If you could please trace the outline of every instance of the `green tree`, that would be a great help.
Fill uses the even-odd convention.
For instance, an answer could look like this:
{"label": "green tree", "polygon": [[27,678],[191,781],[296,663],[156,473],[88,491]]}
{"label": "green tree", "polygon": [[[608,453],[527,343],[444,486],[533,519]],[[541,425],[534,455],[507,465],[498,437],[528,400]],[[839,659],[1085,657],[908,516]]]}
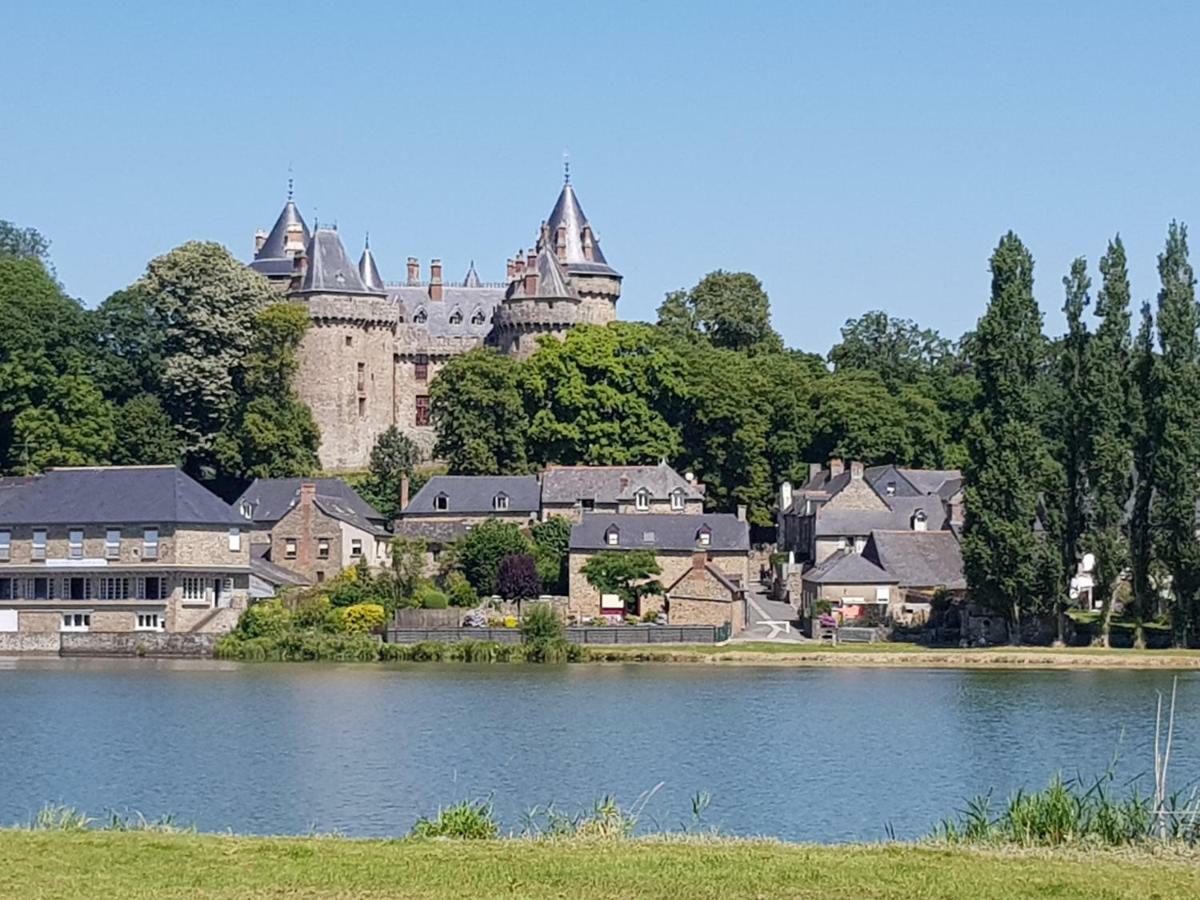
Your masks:
{"label": "green tree", "polygon": [[1040,494],[1046,478],[1047,454],[1039,423],[1035,384],[1045,352],[1041,315],[1033,295],[1033,258],[1015,233],[1008,232],[1000,241],[989,262],[992,275],[991,300],[974,336],[972,354],[980,387],[979,401],[968,435],[968,463],[964,472],[966,484],[966,516],[963,544],[963,563],[972,600],[1006,617],[1012,641],[1019,643],[1022,610],[1036,606],[1046,586],[1047,551],[1035,532]]}
{"label": "green tree", "polygon": [[1101,604],[1099,644],[1108,647],[1113,594],[1130,557],[1124,529],[1126,512],[1132,488],[1133,459],[1130,393],[1130,289],[1124,248],[1119,235],[1112,240],[1100,262],[1102,286],[1097,296],[1095,311],[1100,321],[1087,348],[1080,407],[1085,448],[1087,492],[1086,507],[1090,512],[1090,521],[1083,547],[1095,556],[1095,597]]}
{"label": "green tree", "polygon": [[662,573],[651,550],[640,549],[628,551],[601,551],[587,560],[580,570],[590,585],[602,594],[616,594],[623,602],[626,614],[641,615],[640,604],[643,597],[664,594],[665,590],[662,584],[653,577]]}
{"label": "green tree", "polygon": [[251,342],[245,356],[237,362],[234,377],[235,400],[224,425],[213,441],[213,456],[225,476],[241,479],[306,476],[318,470],[319,431],[309,408],[301,402],[292,384],[298,365],[296,354],[310,321],[305,308],[296,304],[276,303],[262,309],[253,319]]}
{"label": "green tree", "polygon": [[157,396],[143,393],[133,397],[119,406],[115,413],[116,432],[119,438],[113,445],[112,462],[121,465],[179,464],[182,454],[182,447],[175,433],[174,426]]}
{"label": "green tree", "polygon": [[1200,493],[1200,433],[1196,428],[1196,411],[1200,406],[1200,362],[1197,343],[1197,316],[1193,271],[1188,260],[1187,227],[1172,221],[1164,250],[1157,260],[1161,286],[1158,296],[1158,327],[1161,356],[1154,383],[1154,417],[1157,433],[1157,448],[1154,465],[1155,487],[1153,518],[1158,554],[1171,576],[1173,634],[1177,646],[1189,646],[1198,640],[1197,594],[1200,589],[1200,549],[1196,537],[1196,511]]}
{"label": "green tree", "polygon": [[50,242],[37,229],[30,227],[21,227],[7,220],[0,220],[0,257],[26,258],[40,261],[48,272],[53,273],[49,254]]}
{"label": "green tree", "polygon": [[670,423],[677,420],[683,397],[682,362],[674,346],[650,325],[615,322],[605,326],[576,326],[562,340],[545,342],[525,364],[526,407],[529,414],[528,433],[531,461],[539,465],[552,464],[624,465],[653,463],[662,458],[676,458],[682,450],[679,435]]}
{"label": "green tree", "polygon": [[1132,506],[1129,522],[1129,546],[1131,581],[1135,618],[1141,621],[1157,616],[1158,597],[1152,585],[1151,572],[1153,560],[1152,504],[1155,479],[1154,470],[1158,428],[1154,419],[1156,412],[1155,394],[1157,358],[1154,349],[1154,322],[1150,303],[1144,303],[1141,308],[1141,321],[1134,343],[1130,368],[1131,384],[1130,398],[1134,481]]}
{"label": "green tree", "polygon": [[142,288],[135,286],[115,292],[91,315],[98,345],[96,353],[96,367],[108,397],[118,403],[123,403],[141,394],[163,395],[164,346],[168,325],[164,312]]}
{"label": "green tree", "polygon": [[783,340],[771,326],[769,298],[758,278],[749,273],[734,273],[718,270],[706,275],[691,291],[669,293],[659,309],[659,324],[674,337],[703,335],[713,346],[753,354],[783,351]]}
{"label": "green tree", "polygon": [[42,385],[39,402],[20,411],[13,419],[13,436],[15,445],[21,449],[21,469],[27,473],[37,472],[49,466],[75,466],[104,464],[108,462],[116,439],[112,408],[89,377],[78,375],[63,375],[50,379]]}
{"label": "green tree", "polygon": [[567,594],[567,588],[570,533],[572,528],[572,521],[562,515],[552,515],[543,522],[535,523],[531,529],[534,556],[539,576],[545,589],[554,594]]}
{"label": "green tree", "polygon": [[515,474],[527,470],[526,437],[528,428],[521,385],[522,363],[485,348],[450,358],[430,385],[431,418],[437,434],[434,455],[447,461],[451,474]]}
{"label": "green tree", "polygon": [[941,337],[936,331],[922,328],[913,321],[888,316],[884,311],[869,311],[857,319],[848,319],[841,330],[842,340],[831,349],[828,358],[837,370],[851,369],[876,371],[888,385],[910,384],[951,361],[954,357],[951,342]]}
{"label": "green tree", "polygon": [[376,501],[375,505],[389,519],[395,517],[400,511],[400,498],[402,482],[405,477],[411,478],[416,467],[421,461],[422,455],[419,448],[413,440],[393,425],[379,435],[371,452],[369,463],[370,494]]}
{"label": "green tree", "polygon": [[456,549],[456,557],[460,568],[470,583],[482,597],[497,594],[497,574],[501,561],[508,556],[532,553],[532,544],[515,524],[500,522],[492,517],[475,527],[459,540]]}

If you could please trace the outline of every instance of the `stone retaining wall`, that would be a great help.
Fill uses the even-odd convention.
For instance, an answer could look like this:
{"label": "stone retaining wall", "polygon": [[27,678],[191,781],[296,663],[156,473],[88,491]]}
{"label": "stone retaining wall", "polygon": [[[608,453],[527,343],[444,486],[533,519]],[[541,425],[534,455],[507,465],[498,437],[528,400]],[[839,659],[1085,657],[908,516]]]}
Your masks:
{"label": "stone retaining wall", "polygon": [[35,654],[58,655],[60,648],[60,634],[56,631],[44,631],[42,632],[0,632],[0,655],[15,654]]}
{"label": "stone retaining wall", "polygon": [[55,635],[61,639],[60,655],[65,656],[170,657],[211,657],[214,645],[219,635],[209,633],[103,632],[65,633]]}

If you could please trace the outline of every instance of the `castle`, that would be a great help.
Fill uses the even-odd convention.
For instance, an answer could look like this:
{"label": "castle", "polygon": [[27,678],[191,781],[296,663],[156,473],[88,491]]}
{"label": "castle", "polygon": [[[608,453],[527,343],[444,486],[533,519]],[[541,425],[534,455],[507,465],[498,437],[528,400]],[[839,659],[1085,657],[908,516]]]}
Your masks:
{"label": "castle", "polygon": [[385,282],[367,240],[357,267],[351,262],[337,229],[315,224],[311,233],[290,194],[270,233],[257,231],[252,269],[265,276],[287,299],[305,305],[312,321],[299,352],[298,393],[311,408],[321,434],[320,462],[327,471],[365,469],[377,436],[393,425],[410,436],[430,455],[435,438],[430,419],[428,383],[451,357],[485,345],[520,359],[533,354],[541,335],[563,336],[570,327],[582,323],[603,324],[614,320],[623,277],[608,264],[570,182],[569,171],[550,217],[542,223],[534,247],[507,260],[504,283],[482,283],[472,263],[462,282],[444,282],[441,259],[431,260],[428,280],[422,280],[418,259],[409,256],[404,282]]}

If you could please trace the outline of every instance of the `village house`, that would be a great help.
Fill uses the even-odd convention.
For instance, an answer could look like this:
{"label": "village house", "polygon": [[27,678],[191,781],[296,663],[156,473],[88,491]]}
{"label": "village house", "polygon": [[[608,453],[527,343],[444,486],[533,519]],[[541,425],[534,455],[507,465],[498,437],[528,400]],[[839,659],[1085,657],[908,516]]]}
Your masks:
{"label": "village house", "polygon": [[258,479],[247,488],[234,504],[250,526],[255,576],[263,585],[306,584],[319,583],[362,561],[374,569],[389,564],[391,535],[386,526],[386,518],[343,481],[335,478],[285,478],[281,479]]}
{"label": "village house", "polygon": [[237,511],[172,465],[49,469],[42,475],[0,479],[0,633],[168,632],[217,633],[230,630],[247,603],[250,573],[249,528]]}
{"label": "village house", "polygon": [[[730,514],[614,513],[584,513],[571,532],[569,546],[569,612],[582,621],[600,617],[622,617],[628,612],[639,616],[665,609],[669,625],[693,624],[730,625],[735,633],[745,627],[745,592],[749,577],[750,531],[744,517]],[[584,565],[599,552],[651,550],[661,571],[656,578],[666,589],[665,597],[647,597],[638,610],[626,611],[619,596],[599,593],[581,572]]]}
{"label": "village house", "polygon": [[651,466],[548,466],[541,475],[541,515],[543,520],[552,515],[563,515],[578,523],[587,512],[686,514],[703,513],[704,486],[696,482],[690,472],[682,476],[663,461]]}

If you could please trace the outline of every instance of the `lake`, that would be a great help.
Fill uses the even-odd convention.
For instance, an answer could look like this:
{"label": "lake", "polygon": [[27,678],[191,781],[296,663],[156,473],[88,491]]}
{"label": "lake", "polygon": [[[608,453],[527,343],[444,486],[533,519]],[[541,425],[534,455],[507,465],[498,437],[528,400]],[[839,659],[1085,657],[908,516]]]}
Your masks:
{"label": "lake", "polygon": [[[765,834],[791,840],[846,841],[920,836],[969,797],[993,787],[1001,797],[1019,786],[1041,787],[1055,770],[1098,775],[1119,749],[1122,778],[1151,771],[1156,691],[1170,692],[1172,673],[1116,671],[943,670],[652,665],[495,666],[253,665],[204,661],[0,659],[0,824],[24,823],[44,803],[65,803],[99,816],[111,809],[154,817],[168,813],[203,830],[260,833],[342,832],[354,836],[403,834],[418,816],[465,798],[492,798],[505,827],[519,827],[522,812],[540,803],[576,810],[609,793],[626,805],[661,784],[644,806],[643,827],[677,828],[689,819],[693,794],[712,796],[703,823],[739,835]],[[1180,673],[1172,785],[1181,788],[1200,777],[1200,673]]]}

